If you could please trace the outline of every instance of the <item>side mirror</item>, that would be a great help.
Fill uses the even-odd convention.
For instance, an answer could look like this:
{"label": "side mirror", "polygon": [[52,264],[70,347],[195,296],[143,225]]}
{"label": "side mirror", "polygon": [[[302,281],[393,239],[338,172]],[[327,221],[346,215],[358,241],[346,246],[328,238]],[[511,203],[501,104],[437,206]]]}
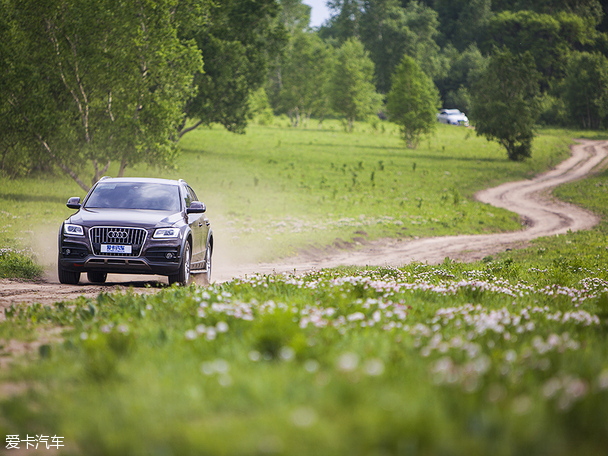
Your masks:
{"label": "side mirror", "polygon": [[80,209],[81,206],[80,197],[73,197],[69,198],[66,204],[68,208],[73,209]]}
{"label": "side mirror", "polygon": [[187,214],[199,213],[203,213],[206,212],[206,208],[205,204],[199,201],[192,201],[186,211]]}

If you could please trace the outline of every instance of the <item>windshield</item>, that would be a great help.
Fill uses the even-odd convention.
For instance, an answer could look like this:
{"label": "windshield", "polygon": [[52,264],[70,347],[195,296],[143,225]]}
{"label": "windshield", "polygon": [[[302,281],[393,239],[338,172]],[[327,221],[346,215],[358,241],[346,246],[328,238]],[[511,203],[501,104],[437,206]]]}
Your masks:
{"label": "windshield", "polygon": [[134,209],[169,211],[175,212],[180,211],[179,186],[154,183],[121,182],[119,183],[113,183],[101,183],[97,185],[85,203],[85,208],[101,208]]}

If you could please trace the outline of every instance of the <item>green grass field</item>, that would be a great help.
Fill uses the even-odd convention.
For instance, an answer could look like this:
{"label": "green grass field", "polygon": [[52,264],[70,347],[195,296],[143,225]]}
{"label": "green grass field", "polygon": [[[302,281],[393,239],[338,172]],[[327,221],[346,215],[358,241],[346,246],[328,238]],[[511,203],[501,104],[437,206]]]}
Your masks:
{"label": "green grass field", "polygon": [[[411,264],[402,268],[342,268],[303,275],[255,276],[205,288],[167,288],[147,297],[119,293],[50,306],[11,307],[0,325],[2,348],[41,337],[42,345],[0,372],[0,434],[61,436],[65,455],[342,455],[603,455],[608,445],[608,171],[556,190],[559,197],[595,210],[604,220],[595,230],[536,240],[529,248],[468,265],[447,260],[441,265]],[[369,237],[426,235],[520,228],[510,215],[473,202],[468,198],[477,190],[498,181],[526,177],[564,157],[567,134],[538,137],[539,152],[532,163],[508,163],[500,150],[460,129],[440,129],[438,136],[416,151],[405,150],[391,133],[290,130],[256,127],[246,136],[228,138],[219,130],[202,131],[185,143],[180,169],[162,175],[184,176],[198,189],[213,181],[205,198],[219,226],[235,226],[233,245],[265,236],[284,246],[303,245],[311,239],[320,244],[364,230]],[[268,234],[237,231],[260,222],[306,219],[314,214],[320,224],[347,217],[359,221],[387,215],[405,223],[339,227],[320,236],[314,228]],[[23,226],[30,203],[23,198],[14,226]],[[317,147],[320,155],[334,142],[336,151],[318,159],[306,150]],[[199,156],[204,165],[196,171],[183,165]],[[445,212],[458,219],[451,228],[441,225]],[[61,341],[49,342],[57,328],[62,331]],[[374,183],[360,178],[375,169]],[[327,177],[326,189],[317,184],[323,172]],[[286,255],[286,247],[266,252]],[[223,152],[230,164],[220,166]]]}
{"label": "green grass field", "polygon": [[[519,221],[509,212],[472,201],[471,197],[476,191],[501,182],[527,178],[566,158],[571,138],[568,131],[545,131],[535,140],[533,159],[519,163],[510,162],[499,145],[476,137],[473,130],[440,125],[436,137],[423,141],[417,150],[407,150],[394,125],[382,122],[381,129],[373,130],[368,124],[358,124],[354,133],[345,133],[337,121],[326,121],[321,129],[297,129],[280,126],[251,126],[246,135],[234,135],[218,127],[197,130],[185,136],[180,144],[182,150],[174,169],[127,168],[127,175],[187,179],[205,203],[216,234],[216,253],[242,262],[292,255],[302,248],[313,246],[318,248],[359,238],[369,240],[384,237],[424,237],[458,233],[498,232],[519,229]],[[84,192],[68,178],[59,175],[0,181],[0,212],[6,222],[0,228],[0,247],[31,250],[40,264],[49,267],[56,258],[56,238],[59,225],[71,212],[64,204],[70,196],[84,196]]]}

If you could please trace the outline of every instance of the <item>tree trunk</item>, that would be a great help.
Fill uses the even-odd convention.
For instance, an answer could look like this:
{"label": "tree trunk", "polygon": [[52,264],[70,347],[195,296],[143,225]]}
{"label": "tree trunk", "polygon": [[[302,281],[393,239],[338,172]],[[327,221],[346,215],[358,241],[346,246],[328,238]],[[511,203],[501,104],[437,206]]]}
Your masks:
{"label": "tree trunk", "polygon": [[93,160],[93,161],[95,172],[92,182],[93,185],[106,173],[110,165],[110,160],[108,160],[108,161],[104,167],[100,170],[98,169],[98,165],[97,160]]}
{"label": "tree trunk", "polygon": [[289,116],[292,127],[295,126],[297,126],[297,122],[296,122],[294,114],[294,110],[289,110],[288,112],[288,116]]}
{"label": "tree trunk", "polygon": [[181,130],[178,133],[178,137],[177,141],[179,141],[185,134],[190,132],[194,130],[202,124],[203,122],[204,121],[200,120],[192,126]]}
{"label": "tree trunk", "polygon": [[7,145],[4,149],[2,157],[2,159],[0,162],[0,170],[4,170],[6,156],[8,152],[9,148]]}
{"label": "tree trunk", "polygon": [[48,144],[40,135],[36,134],[37,139],[40,141],[46,151],[57,165],[65,172],[75,181],[76,181],[81,188],[86,192],[90,191],[90,187],[85,184],[77,175],[75,172],[62,162],[59,159],[52,151]]}
{"label": "tree trunk", "polygon": [[120,167],[119,170],[117,178],[118,177],[123,177],[124,175],[125,170],[127,166],[127,162],[125,158],[124,157],[121,161]]}

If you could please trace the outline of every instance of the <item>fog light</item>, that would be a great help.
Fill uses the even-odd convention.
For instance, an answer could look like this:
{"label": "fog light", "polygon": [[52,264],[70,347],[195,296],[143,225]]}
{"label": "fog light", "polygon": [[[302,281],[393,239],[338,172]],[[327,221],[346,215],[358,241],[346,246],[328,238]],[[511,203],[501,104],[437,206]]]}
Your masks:
{"label": "fog light", "polygon": [[66,256],[69,256],[71,253],[71,249],[66,249],[65,252]]}
{"label": "fog light", "polygon": [[174,258],[174,254],[171,252],[169,252],[165,254],[166,259],[170,260]]}

